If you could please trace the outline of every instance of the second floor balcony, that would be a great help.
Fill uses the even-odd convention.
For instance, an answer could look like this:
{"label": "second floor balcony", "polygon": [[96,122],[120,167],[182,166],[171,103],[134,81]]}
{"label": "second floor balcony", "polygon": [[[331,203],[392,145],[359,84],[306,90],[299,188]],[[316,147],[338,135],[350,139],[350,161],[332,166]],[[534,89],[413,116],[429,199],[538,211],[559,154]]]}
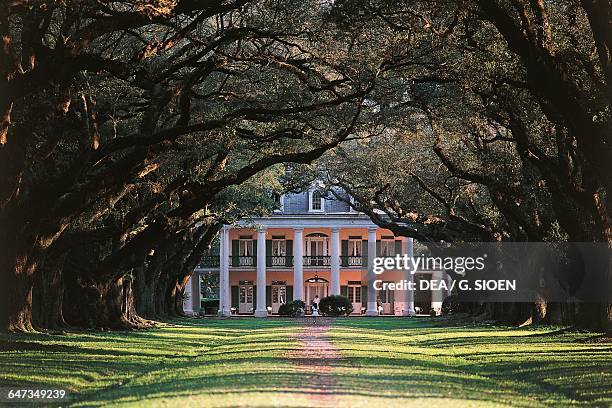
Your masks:
{"label": "second floor balcony", "polygon": [[[303,256],[303,268],[312,268],[316,267],[323,268],[331,268],[331,256],[323,255],[312,255],[310,256]],[[266,257],[266,266],[269,268],[292,268],[294,265],[294,256],[275,255]],[[244,256],[229,256],[229,264],[231,268],[255,268],[257,264],[257,256]],[[367,267],[367,258],[360,256],[340,256],[340,267],[350,268]],[[219,256],[212,255],[208,255],[203,257],[198,267],[201,268],[217,268],[221,265]]]}

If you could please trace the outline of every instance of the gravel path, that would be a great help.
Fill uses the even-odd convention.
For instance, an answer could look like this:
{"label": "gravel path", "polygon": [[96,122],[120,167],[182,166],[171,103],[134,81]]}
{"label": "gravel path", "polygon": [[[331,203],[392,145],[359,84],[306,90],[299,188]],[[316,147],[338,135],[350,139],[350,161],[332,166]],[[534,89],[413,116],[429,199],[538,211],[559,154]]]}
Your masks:
{"label": "gravel path", "polygon": [[330,326],[320,317],[314,325],[312,319],[305,319],[304,325],[300,331],[293,336],[299,341],[299,348],[287,353],[286,358],[293,360],[298,369],[303,375],[303,381],[299,388],[313,401],[313,406],[322,407],[335,407],[337,402],[334,395],[337,385],[337,380],[333,374],[333,367],[341,358],[340,352],[325,336]]}

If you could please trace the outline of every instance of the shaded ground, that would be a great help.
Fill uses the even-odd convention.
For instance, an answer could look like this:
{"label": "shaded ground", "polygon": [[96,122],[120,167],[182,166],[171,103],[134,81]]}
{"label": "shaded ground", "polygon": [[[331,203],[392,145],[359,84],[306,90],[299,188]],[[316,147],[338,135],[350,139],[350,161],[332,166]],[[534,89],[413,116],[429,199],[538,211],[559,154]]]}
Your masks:
{"label": "shaded ground", "polygon": [[485,325],[443,326],[440,319],[350,318],[312,324],[310,320],[257,319],[184,319],[159,329],[121,333],[89,332],[60,335],[37,334],[0,336],[0,386],[49,386],[66,388],[72,395],[70,406],[284,406],[301,407],[348,406],[353,407],[404,406],[555,406],[612,406],[612,348],[609,343],[584,342],[595,334],[560,331],[556,328],[514,328]]}

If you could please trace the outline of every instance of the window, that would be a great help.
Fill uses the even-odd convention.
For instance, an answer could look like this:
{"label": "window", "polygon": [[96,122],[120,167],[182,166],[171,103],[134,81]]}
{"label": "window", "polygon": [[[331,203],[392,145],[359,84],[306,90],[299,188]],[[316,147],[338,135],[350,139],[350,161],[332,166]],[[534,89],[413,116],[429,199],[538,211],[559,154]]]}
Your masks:
{"label": "window", "polygon": [[390,298],[389,289],[386,289],[378,291],[378,299],[380,302],[381,303],[390,303]]}
{"label": "window", "polygon": [[395,241],[392,239],[384,239],[384,237],[381,241],[380,248],[380,252],[382,252],[378,255],[382,257],[387,257],[394,256],[395,254]]}
{"label": "window", "polygon": [[351,202],[350,208],[350,212],[361,212],[362,210],[362,204],[361,202],[356,200],[355,198],[351,196],[350,199],[350,204]]}
{"label": "window", "polygon": [[353,257],[361,257],[362,249],[362,242],[361,238],[357,239],[349,239],[348,244],[348,256]]}
{"label": "window", "polygon": [[286,301],[286,286],[282,285],[275,285],[273,286],[272,287],[272,303],[284,304]]}
{"label": "window", "polygon": [[348,289],[348,297],[350,302],[353,303],[361,303],[361,286],[349,286]]}
{"label": "window", "polygon": [[274,201],[276,207],[275,211],[282,212],[284,211],[284,195],[276,192],[273,192],[272,197]]}
{"label": "window", "polygon": [[359,236],[349,236],[348,240],[347,251],[347,258],[343,262],[343,266],[347,266],[351,267],[356,266],[361,266],[365,263],[362,257],[363,239]]}
{"label": "window", "polygon": [[250,239],[245,239],[241,238],[239,241],[239,256],[245,257],[249,257],[253,256],[253,240],[249,238]]}
{"label": "window", "polygon": [[324,203],[323,192],[320,190],[315,190],[310,193],[310,211],[316,211],[314,212],[320,211],[321,213],[324,209]]}
{"label": "window", "polygon": [[253,266],[255,262],[254,252],[256,248],[254,246],[254,241],[251,236],[247,235],[241,235],[238,240],[238,246],[236,254],[232,248],[233,266],[238,266],[242,267],[249,266]]}
{"label": "window", "polygon": [[248,304],[252,304],[253,302],[253,286],[240,286],[239,299],[239,303]]}
{"label": "window", "polygon": [[272,239],[272,256],[280,256],[284,257],[286,254],[286,242],[284,238],[282,239]]}

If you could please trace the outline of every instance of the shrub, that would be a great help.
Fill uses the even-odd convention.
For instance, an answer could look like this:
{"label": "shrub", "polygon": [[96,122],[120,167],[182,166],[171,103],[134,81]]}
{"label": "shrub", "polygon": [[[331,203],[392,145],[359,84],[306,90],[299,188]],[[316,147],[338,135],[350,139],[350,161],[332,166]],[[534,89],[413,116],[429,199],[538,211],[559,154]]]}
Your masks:
{"label": "shrub", "polygon": [[323,315],[330,316],[347,316],[353,312],[353,307],[351,303],[348,298],[340,295],[332,295],[321,299],[319,305],[320,311]]}
{"label": "shrub", "polygon": [[446,297],[443,301],[442,306],[442,314],[447,315],[452,314],[457,312],[459,308],[458,300],[456,296],[455,295],[451,295]]}
{"label": "shrub", "polygon": [[444,299],[441,310],[442,314],[446,315],[463,313],[472,314],[480,314],[481,304],[477,302],[470,302],[464,301],[455,295],[449,295]]}
{"label": "shrub", "polygon": [[215,299],[210,298],[206,299],[201,300],[201,308],[204,314],[216,314],[218,310],[220,302],[219,299]]}
{"label": "shrub", "polygon": [[283,304],[279,307],[278,314],[282,316],[295,317],[300,316],[303,312],[305,308],[305,303],[299,299],[295,301],[288,302]]}

